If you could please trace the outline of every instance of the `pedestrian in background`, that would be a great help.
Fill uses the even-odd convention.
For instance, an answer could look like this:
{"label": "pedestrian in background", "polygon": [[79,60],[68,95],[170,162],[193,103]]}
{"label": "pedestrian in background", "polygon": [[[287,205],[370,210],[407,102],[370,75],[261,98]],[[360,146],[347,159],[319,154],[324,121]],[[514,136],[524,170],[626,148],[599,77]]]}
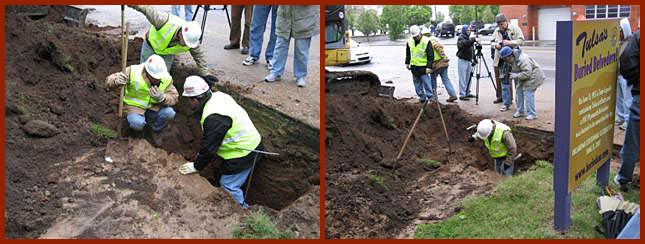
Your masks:
{"label": "pedestrian in background", "polygon": [[[232,49],[236,49],[240,48],[240,41],[242,45],[241,53],[245,55],[249,53],[249,34],[250,26],[252,15],[252,11],[253,5],[231,5],[231,27],[229,35],[229,43],[223,47],[227,50]],[[243,13],[244,15],[244,26],[243,37],[242,34],[242,28],[241,24]]]}
{"label": "pedestrian in background", "polygon": [[462,30],[458,38],[457,45],[458,68],[459,84],[460,90],[459,99],[467,101],[470,97],[475,97],[470,91],[470,73],[472,69],[474,60],[474,45],[477,40],[476,39],[475,35],[472,31],[473,26],[471,24],[466,27],[462,27]]}
{"label": "pedestrian in background", "polygon": [[632,87],[631,91],[633,99],[630,109],[630,115],[625,135],[625,139],[620,154],[621,163],[619,173],[614,177],[614,182],[619,185],[622,191],[628,191],[627,184],[632,181],[635,164],[640,160],[640,31],[636,31],[628,42],[623,53],[620,57],[620,73]]}
{"label": "pedestrian in background", "polygon": [[[194,14],[192,5],[183,5],[185,14],[184,19],[187,21],[192,21],[193,17]],[[171,13],[176,16],[179,17],[181,17],[180,13],[181,5],[172,5],[171,8]]]}
{"label": "pedestrian in background", "polygon": [[264,34],[270,13],[271,19],[271,24],[268,43],[265,50],[265,54],[266,66],[269,71],[273,68],[271,61],[273,57],[276,40],[276,31],[277,5],[254,5],[250,32],[250,54],[242,63],[243,65],[248,66],[258,63],[262,49]]}
{"label": "pedestrian in background", "polygon": [[457,100],[456,93],[449,78],[448,71],[449,59],[445,53],[443,45],[440,42],[438,38],[432,37],[430,41],[433,51],[434,60],[432,63],[431,82],[432,86],[432,90],[436,98],[438,99],[437,79],[439,75],[442,80],[443,84],[449,95],[449,98],[445,101],[449,102],[453,102]]}
{"label": "pedestrian in background", "polygon": [[535,93],[537,88],[543,84],[546,77],[543,71],[536,61],[525,54],[519,49],[512,49],[511,47],[505,46],[500,50],[500,56],[510,67],[509,79],[515,81],[516,87],[516,102],[517,110],[512,117],[516,118],[525,116],[525,110],[528,114],[526,117],[527,120],[533,120],[537,118],[537,113],[535,107]]}
{"label": "pedestrian in background", "polygon": [[500,58],[500,51],[505,45],[514,48],[518,48],[524,43],[524,37],[520,28],[514,24],[509,24],[504,14],[498,14],[496,17],[497,28],[493,31],[491,42],[491,46],[493,53],[493,63],[496,80],[496,95],[497,99],[493,103],[499,103],[503,102],[503,107],[499,110],[502,112],[508,111],[513,99],[512,82],[508,77],[508,69]]}
{"label": "pedestrian in background", "polygon": [[[630,91],[630,87],[627,85],[627,80],[618,72],[617,82],[616,111],[616,123],[620,129],[625,130],[627,126],[629,119],[629,109],[632,103],[632,96]],[[620,34],[621,46],[621,56],[629,39],[632,35],[630,24],[628,19],[623,18],[620,23],[621,30]]]}
{"label": "pedestrian in background", "polygon": [[410,27],[411,37],[408,39],[406,47],[406,55],[405,60],[406,68],[411,71],[416,94],[419,96],[419,102],[424,103],[428,100],[434,101],[436,99],[433,95],[432,85],[429,74],[431,71],[432,63],[434,59],[434,53],[428,37],[421,35],[420,26],[414,25]]}
{"label": "pedestrian in background", "polygon": [[306,83],[307,70],[309,50],[312,36],[319,31],[319,5],[280,5],[277,12],[276,29],[276,34],[277,38],[274,56],[272,61],[273,67],[269,75],[265,77],[265,82],[272,82],[279,81],[284,73],[291,38],[294,39],[294,73],[298,87],[304,87]]}

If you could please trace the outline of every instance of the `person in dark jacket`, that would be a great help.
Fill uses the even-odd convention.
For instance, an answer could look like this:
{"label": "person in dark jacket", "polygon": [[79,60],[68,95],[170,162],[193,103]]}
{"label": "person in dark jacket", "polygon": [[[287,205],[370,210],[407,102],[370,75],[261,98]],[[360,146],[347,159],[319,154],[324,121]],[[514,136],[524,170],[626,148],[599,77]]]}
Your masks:
{"label": "person in dark jacket", "polygon": [[410,29],[411,36],[408,40],[406,47],[406,55],[405,62],[407,69],[411,71],[416,93],[419,97],[421,103],[431,100],[433,101],[437,99],[433,94],[431,79],[429,75],[432,71],[432,63],[434,59],[434,53],[429,38],[422,35],[421,30],[419,26],[414,25]]}
{"label": "person in dark jacket", "polygon": [[241,188],[247,180],[256,164],[260,158],[263,147],[261,141],[261,136],[246,112],[231,96],[222,92],[212,92],[206,82],[200,76],[188,76],[184,85],[184,91],[182,96],[189,98],[193,109],[201,115],[200,122],[203,132],[203,136],[201,140],[201,147],[194,163],[188,162],[180,167],[180,173],[185,174],[191,174],[203,169],[213,160],[215,155],[225,160],[223,164],[215,174],[219,181],[211,182],[214,186],[222,186],[244,210],[250,207],[245,200],[245,194]]}
{"label": "person in dark jacket", "polygon": [[462,28],[459,36],[457,41],[457,45],[458,51],[457,50],[458,64],[459,85],[460,89],[459,98],[461,100],[468,100],[472,97],[476,97],[470,92],[470,73],[472,69],[473,65],[474,53],[474,45],[477,40],[472,30],[473,26],[469,25]]}
{"label": "person in dark jacket", "polygon": [[628,85],[633,86],[631,92],[633,97],[628,124],[626,129],[624,143],[620,153],[621,166],[619,172],[614,178],[614,182],[619,185],[622,191],[628,191],[627,184],[632,180],[635,165],[640,159],[640,31],[637,31],[628,42],[623,53],[620,57],[620,73],[627,81]]}

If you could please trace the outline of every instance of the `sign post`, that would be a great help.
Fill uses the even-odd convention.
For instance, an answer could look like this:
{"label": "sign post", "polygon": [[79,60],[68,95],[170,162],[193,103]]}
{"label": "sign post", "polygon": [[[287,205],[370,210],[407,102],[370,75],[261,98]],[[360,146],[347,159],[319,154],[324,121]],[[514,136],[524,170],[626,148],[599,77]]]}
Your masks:
{"label": "sign post", "polygon": [[619,20],[572,21],[557,21],[556,70],[556,105],[554,183],[555,200],[554,205],[554,229],[561,231],[568,231],[571,224],[571,192],[594,172],[597,174],[596,179],[598,185],[607,186],[609,179],[609,166],[613,142],[616,93],[617,65],[619,61],[620,40]]}

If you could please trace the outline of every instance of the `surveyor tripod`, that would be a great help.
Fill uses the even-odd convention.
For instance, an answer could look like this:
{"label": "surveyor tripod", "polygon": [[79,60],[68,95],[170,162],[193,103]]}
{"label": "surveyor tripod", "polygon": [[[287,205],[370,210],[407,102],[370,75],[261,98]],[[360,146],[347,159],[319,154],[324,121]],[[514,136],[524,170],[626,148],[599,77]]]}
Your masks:
{"label": "surveyor tripod", "polygon": [[[476,105],[478,105],[480,81],[481,78],[486,78],[486,77],[490,78],[493,87],[495,91],[497,88],[485,59],[483,56],[481,44],[475,44],[476,53],[475,57],[471,63],[472,68],[470,74],[467,86],[468,90],[470,88],[471,82],[474,75],[476,78],[476,92],[475,97]],[[484,66],[486,70],[487,75],[483,76],[481,75],[482,70],[482,66]]]}
{"label": "surveyor tripod", "polygon": [[197,7],[192,18],[192,21],[195,21],[196,18],[199,10],[201,7],[203,10],[203,15],[202,19],[201,26],[202,33],[200,37],[199,42],[201,45],[203,37],[206,21],[208,14],[209,11],[214,10],[221,10],[225,11],[227,17],[229,29],[231,26],[231,21],[229,16],[229,12],[227,6],[228,5],[223,5],[222,4],[223,8],[211,7],[213,5],[197,5]]}

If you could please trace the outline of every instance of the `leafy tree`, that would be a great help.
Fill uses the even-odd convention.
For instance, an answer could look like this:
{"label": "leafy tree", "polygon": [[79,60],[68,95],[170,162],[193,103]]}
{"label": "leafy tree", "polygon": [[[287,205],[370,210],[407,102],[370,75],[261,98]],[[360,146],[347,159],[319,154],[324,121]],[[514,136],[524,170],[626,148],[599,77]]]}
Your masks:
{"label": "leafy tree", "polygon": [[405,11],[403,16],[406,22],[405,22],[408,26],[417,25],[423,25],[429,23],[432,16],[432,10],[430,6],[424,5],[412,5],[405,7]]}
{"label": "leafy tree", "polygon": [[492,11],[491,7],[485,7],[483,11],[481,16],[481,20],[485,23],[493,23],[495,20],[495,14],[493,14],[493,9]]}
{"label": "leafy tree", "polygon": [[449,15],[452,19],[454,24],[467,24],[474,20],[482,21],[486,23],[490,23],[494,22],[494,17],[498,14],[499,10],[499,5],[450,5],[449,8]]}
{"label": "leafy tree", "polygon": [[406,25],[402,17],[405,12],[405,7],[400,5],[387,5],[383,7],[383,11],[380,17],[381,22],[387,27],[386,29],[390,40],[395,40],[399,38],[405,29]]}
{"label": "leafy tree", "polygon": [[357,20],[357,29],[368,37],[371,34],[376,34],[376,33],[379,29],[379,18],[377,14],[376,10],[370,9],[369,10],[363,11],[359,16]]}
{"label": "leafy tree", "polygon": [[357,6],[347,5],[345,9],[345,14],[347,22],[347,29],[351,31],[351,35],[353,36],[355,31],[357,28],[357,19],[360,14],[363,10],[362,6]]}

